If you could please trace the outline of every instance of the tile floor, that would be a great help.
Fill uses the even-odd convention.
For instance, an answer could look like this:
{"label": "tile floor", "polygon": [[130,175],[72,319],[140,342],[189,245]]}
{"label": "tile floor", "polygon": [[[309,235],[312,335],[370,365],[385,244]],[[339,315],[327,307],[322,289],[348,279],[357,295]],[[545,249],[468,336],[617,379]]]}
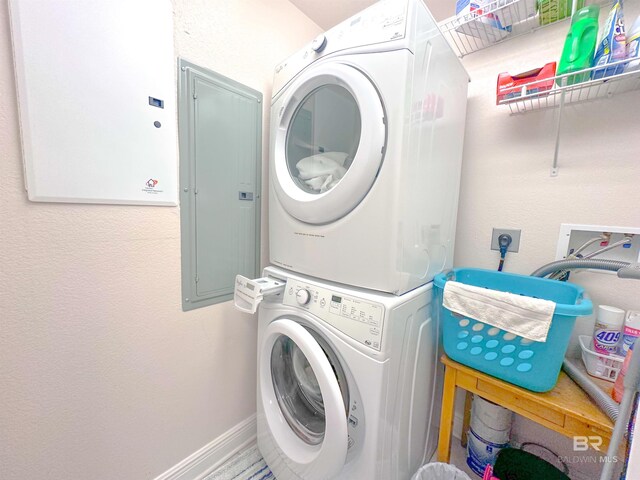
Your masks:
{"label": "tile floor", "polygon": [[230,459],[219,468],[202,479],[203,480],[275,480],[275,477],[266,464],[259,451],[256,444],[253,444]]}
{"label": "tile floor", "polygon": [[[233,457],[218,469],[201,480],[277,480],[264,461],[257,448],[257,445],[253,444]],[[461,469],[473,480],[480,479],[466,466],[466,450],[460,445],[460,441],[454,438],[452,442],[451,463]],[[431,461],[436,461],[435,454]]]}

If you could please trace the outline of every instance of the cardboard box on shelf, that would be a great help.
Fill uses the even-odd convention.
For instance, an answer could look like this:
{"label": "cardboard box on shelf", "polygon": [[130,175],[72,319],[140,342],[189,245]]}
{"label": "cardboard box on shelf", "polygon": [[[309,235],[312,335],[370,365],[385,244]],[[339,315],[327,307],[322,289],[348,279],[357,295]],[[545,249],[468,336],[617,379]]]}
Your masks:
{"label": "cardboard box on shelf", "polygon": [[491,8],[491,4],[497,2],[492,2],[485,0],[458,0],[456,4],[456,16],[463,22],[455,29],[460,33],[478,38],[484,42],[492,43],[500,40],[509,34],[511,31],[511,26],[505,26],[497,15],[493,12],[487,13]]}
{"label": "cardboard box on shelf", "polygon": [[518,74],[512,75],[506,72],[498,74],[496,97],[496,104],[500,104],[502,101],[531,94],[548,92],[553,87],[556,70],[556,62],[550,62],[542,67]]}

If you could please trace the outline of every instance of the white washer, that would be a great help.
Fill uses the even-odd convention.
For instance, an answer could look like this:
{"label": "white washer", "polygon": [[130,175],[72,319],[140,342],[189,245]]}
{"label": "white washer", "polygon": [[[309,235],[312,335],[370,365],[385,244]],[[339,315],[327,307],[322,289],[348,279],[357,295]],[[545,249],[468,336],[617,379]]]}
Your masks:
{"label": "white washer", "polygon": [[270,159],[270,262],[286,269],[350,285],[401,294],[431,280],[435,274],[452,265],[466,105],[468,75],[439,30],[432,17],[421,0],[381,1],[332,29],[276,68],[272,103]]}
{"label": "white washer", "polygon": [[436,428],[430,420],[438,418],[441,371],[437,358],[437,329],[430,313],[431,284],[423,286],[401,297],[333,284],[295,274],[270,266],[263,274],[286,282],[285,290],[277,296],[265,297],[259,308],[257,410],[258,447],[278,480],[301,479],[305,480],[350,479],[407,480],[426,458],[430,458],[436,447]]}

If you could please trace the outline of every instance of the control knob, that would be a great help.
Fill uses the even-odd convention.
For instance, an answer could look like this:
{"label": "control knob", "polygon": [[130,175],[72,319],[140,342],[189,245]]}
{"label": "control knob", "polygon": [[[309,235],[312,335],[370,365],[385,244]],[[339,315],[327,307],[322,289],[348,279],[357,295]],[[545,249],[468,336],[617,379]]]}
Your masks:
{"label": "control knob", "polygon": [[316,52],[321,52],[325,47],[327,43],[327,39],[325,35],[321,34],[312,41],[311,45],[311,49]]}
{"label": "control knob", "polygon": [[310,292],[306,289],[301,289],[297,291],[296,296],[296,300],[298,304],[302,306],[308,304],[311,298],[311,296]]}

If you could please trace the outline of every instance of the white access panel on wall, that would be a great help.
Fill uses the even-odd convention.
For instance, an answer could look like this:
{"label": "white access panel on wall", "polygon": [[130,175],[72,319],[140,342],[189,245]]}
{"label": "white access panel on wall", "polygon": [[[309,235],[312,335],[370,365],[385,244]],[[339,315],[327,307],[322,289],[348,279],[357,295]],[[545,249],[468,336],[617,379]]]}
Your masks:
{"label": "white access panel on wall", "polygon": [[172,8],[170,0],[9,0],[25,174],[29,199],[33,201],[132,204],[177,205],[177,149]]}

